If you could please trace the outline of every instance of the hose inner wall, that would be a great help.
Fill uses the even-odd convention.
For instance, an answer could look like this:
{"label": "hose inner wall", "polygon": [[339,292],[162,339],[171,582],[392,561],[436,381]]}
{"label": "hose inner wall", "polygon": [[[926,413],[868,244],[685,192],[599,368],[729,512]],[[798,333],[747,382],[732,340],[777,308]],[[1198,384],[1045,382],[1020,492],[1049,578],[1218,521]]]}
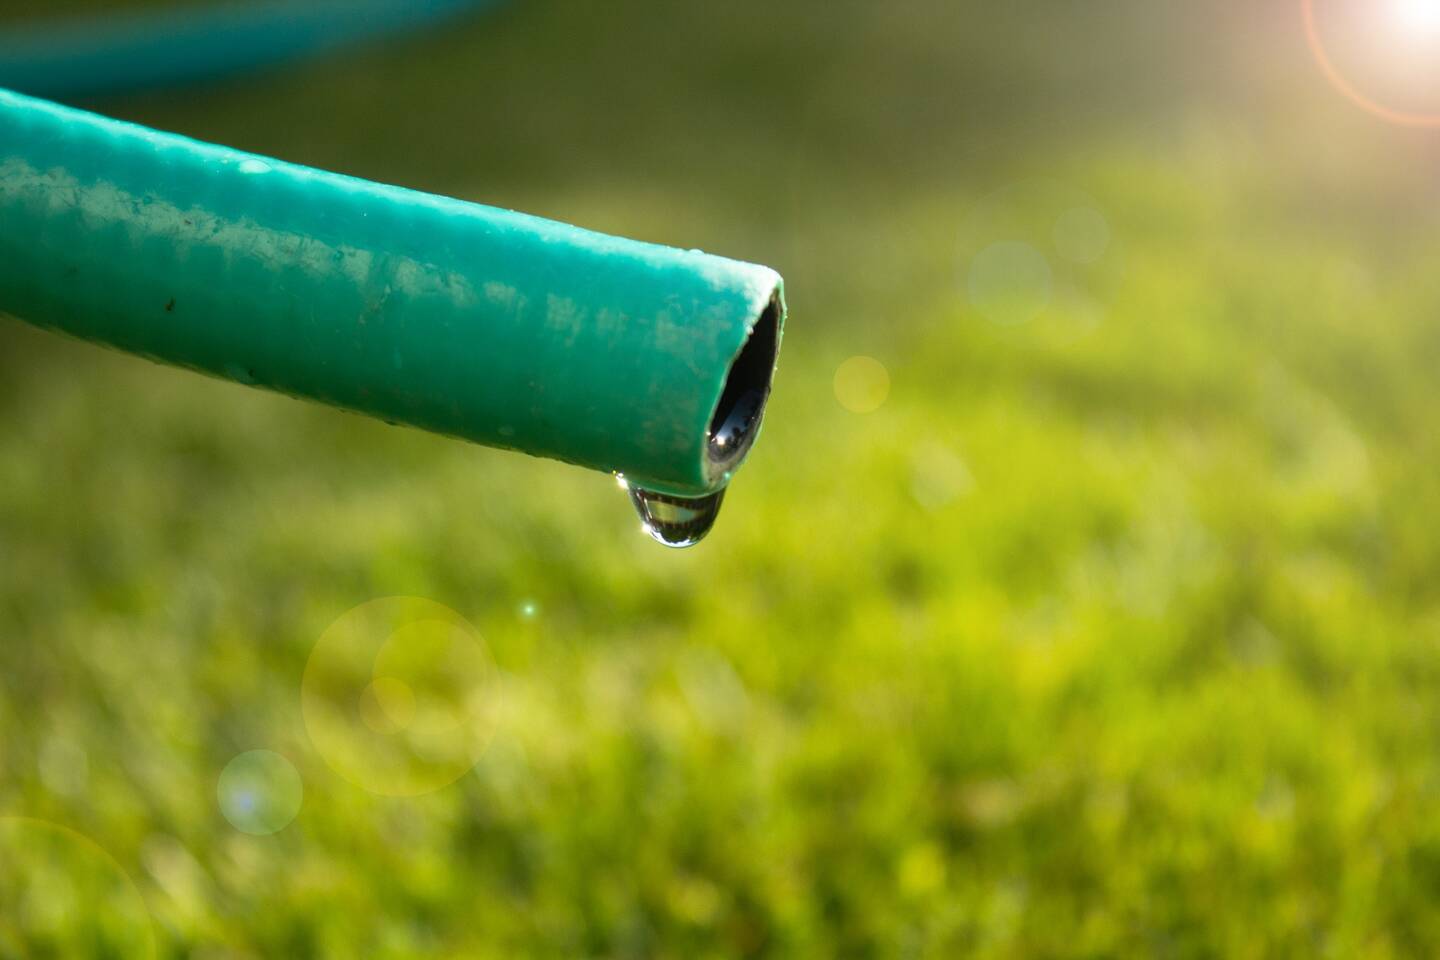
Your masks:
{"label": "hose inner wall", "polygon": [[722,395],[710,420],[707,449],[711,475],[723,475],[741,462],[757,438],[771,389],[778,352],[780,320],[784,310],[781,291],[777,288],[751,331],[728,373]]}

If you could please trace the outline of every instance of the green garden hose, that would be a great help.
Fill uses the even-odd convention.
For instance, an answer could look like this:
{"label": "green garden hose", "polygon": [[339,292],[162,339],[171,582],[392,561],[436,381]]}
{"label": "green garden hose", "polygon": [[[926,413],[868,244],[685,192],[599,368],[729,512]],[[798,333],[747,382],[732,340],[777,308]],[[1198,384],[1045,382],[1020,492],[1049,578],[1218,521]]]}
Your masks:
{"label": "green garden hose", "polygon": [[622,474],[633,486],[659,492],[661,506],[722,491],[755,439],[774,368],[785,311],[780,276],[764,266],[621,239],[513,212],[344,177],[147,129],[0,90],[0,310],[37,325],[165,362],[452,436]]}

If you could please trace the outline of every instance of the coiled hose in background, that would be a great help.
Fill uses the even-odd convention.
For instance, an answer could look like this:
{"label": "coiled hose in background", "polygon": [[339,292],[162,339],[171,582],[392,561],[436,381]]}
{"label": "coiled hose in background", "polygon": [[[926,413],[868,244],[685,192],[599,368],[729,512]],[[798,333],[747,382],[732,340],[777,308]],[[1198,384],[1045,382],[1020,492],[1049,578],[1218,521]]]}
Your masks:
{"label": "coiled hose in background", "polygon": [[47,98],[67,100],[184,84],[229,76],[315,55],[349,44],[424,29],[462,15],[499,5],[500,0],[262,0],[109,15],[70,22],[46,22],[0,31],[0,87]]}

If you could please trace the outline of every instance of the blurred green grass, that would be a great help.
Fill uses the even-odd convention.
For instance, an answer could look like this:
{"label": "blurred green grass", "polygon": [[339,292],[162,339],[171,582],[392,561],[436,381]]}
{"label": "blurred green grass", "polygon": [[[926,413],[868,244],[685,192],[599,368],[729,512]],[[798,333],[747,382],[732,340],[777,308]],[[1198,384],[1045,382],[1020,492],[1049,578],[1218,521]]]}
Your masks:
{"label": "blurred green grass", "polygon": [[[0,813],[46,819],[92,838],[136,881],[166,957],[1429,956],[1440,950],[1440,556],[1436,416],[1440,409],[1440,253],[1428,141],[1355,114],[1312,73],[1291,20],[1224,5],[1190,15],[1148,4],[686,4],[530,0],[442,35],[346,55],[241,83],[99,104],[119,115],[286,158],[772,264],[786,274],[793,312],[766,432],[709,542],[679,554],[641,538],[622,497],[604,477],[425,436],[127,359],[3,322],[0,351]],[[299,683],[315,641],[346,610],[390,594],[434,598],[478,626],[498,667],[499,731],[476,769],[450,788],[412,799],[376,798],[335,775],[305,736]],[[215,800],[219,772],[241,752],[276,750],[301,771],[304,807],[280,834],[254,838],[227,824]],[[1018,238],[1045,252],[1055,273],[1047,307],[1025,322],[995,323],[967,299],[967,264],[985,244]],[[1101,211],[1113,238],[1098,264],[1069,266],[1052,249],[1058,194]],[[880,359],[893,387],[877,412],[855,415],[836,402],[831,376],[853,354]],[[86,923],[79,910],[57,926],[77,939],[51,955],[84,954]],[[0,918],[0,956],[22,955],[16,919]],[[59,8],[17,3],[15,18]]]}

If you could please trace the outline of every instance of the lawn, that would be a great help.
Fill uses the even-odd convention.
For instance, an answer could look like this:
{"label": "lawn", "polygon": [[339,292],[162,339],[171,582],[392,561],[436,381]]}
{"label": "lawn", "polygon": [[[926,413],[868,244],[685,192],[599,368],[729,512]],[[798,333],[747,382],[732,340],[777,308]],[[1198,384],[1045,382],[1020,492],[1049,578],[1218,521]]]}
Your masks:
{"label": "lawn", "polygon": [[[101,111],[283,158],[772,265],[786,276],[791,315],[764,433],[708,541],[686,552],[652,544],[609,477],[463,444],[152,365],[0,319],[0,956],[94,956],[251,957],[1428,957],[1440,948],[1440,226],[1433,134],[1390,127],[1336,95],[1310,61],[1296,11],[1220,3],[1189,13],[1145,3],[770,2],[516,0],[505,9],[435,34],[215,86],[96,102]],[[401,595],[441,603],[473,626],[484,652],[462,669],[411,664],[417,696],[481,703],[488,727],[473,767],[386,796],[387,761],[363,731],[339,747],[309,730],[302,690],[341,618],[367,602]],[[23,1],[6,20],[103,5]],[[251,774],[248,815],[224,788],[226,771]]]}

